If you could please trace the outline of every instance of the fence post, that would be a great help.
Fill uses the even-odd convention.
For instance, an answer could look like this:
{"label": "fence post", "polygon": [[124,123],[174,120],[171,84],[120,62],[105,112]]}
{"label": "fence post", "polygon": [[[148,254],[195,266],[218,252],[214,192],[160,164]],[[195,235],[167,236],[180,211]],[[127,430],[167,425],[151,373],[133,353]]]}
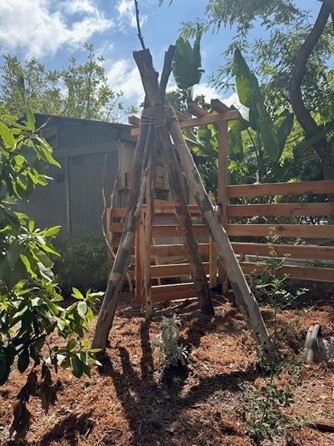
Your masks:
{"label": "fence post", "polygon": [[[228,221],[227,212],[228,197],[227,196],[228,174],[227,168],[228,162],[228,120],[223,119],[218,122],[218,141],[219,145],[218,152],[218,194],[219,216],[220,222],[224,227],[226,229]],[[219,261],[218,269],[219,283],[222,284],[222,292],[226,293],[228,289],[228,280],[226,272]]]}

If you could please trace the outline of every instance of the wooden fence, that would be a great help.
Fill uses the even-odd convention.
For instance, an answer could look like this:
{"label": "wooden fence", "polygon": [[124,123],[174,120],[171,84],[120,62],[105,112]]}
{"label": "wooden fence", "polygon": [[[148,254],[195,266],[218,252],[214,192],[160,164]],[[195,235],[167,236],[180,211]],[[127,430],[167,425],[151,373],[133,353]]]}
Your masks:
{"label": "wooden fence", "polygon": [[[221,205],[221,220],[229,236],[244,273],[250,275],[261,274],[266,267],[266,259],[270,255],[268,237],[277,236],[278,240],[271,244],[278,257],[288,257],[279,273],[295,279],[329,282],[334,282],[334,225],[329,223],[334,216],[334,202],[316,202],[317,195],[334,194],[334,181],[315,181],[310,182],[262,184],[250,185],[226,186]],[[153,301],[173,300],[180,298],[195,297],[195,292],[190,277],[190,272],[178,226],[175,221],[174,204],[160,201],[156,203],[151,253],[152,261],[151,272]],[[224,280],[222,271],[218,272],[217,261],[214,248],[197,206],[189,205],[189,211],[192,217],[194,229],[199,243],[199,251],[202,257],[204,269],[208,276],[210,286],[214,286],[218,280]],[[142,260],[145,256],[143,241],[145,214],[146,210],[144,205],[138,225],[135,250],[131,260],[130,274],[136,285],[136,299],[142,301],[143,277]],[[124,208],[109,209],[109,234],[115,248],[123,229]],[[267,204],[262,204],[264,196]]]}

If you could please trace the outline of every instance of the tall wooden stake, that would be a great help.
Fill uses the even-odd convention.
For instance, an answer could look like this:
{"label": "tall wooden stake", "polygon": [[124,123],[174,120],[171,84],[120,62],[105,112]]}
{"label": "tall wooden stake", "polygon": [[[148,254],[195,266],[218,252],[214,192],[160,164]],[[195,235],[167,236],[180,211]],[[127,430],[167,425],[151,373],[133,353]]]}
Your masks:
{"label": "tall wooden stake", "polygon": [[152,138],[149,125],[141,124],[141,133],[138,139],[136,147],[134,166],[132,180],[132,184],[129,195],[125,220],[125,229],[122,236],[108,281],[107,287],[101,309],[98,318],[92,344],[92,348],[100,348],[104,350],[113,321],[117,306],[119,295],[123,285],[124,278],[127,272],[130,256],[134,246],[136,226],[142,204],[143,188],[145,188],[145,179],[142,181],[149,157],[149,149]]}

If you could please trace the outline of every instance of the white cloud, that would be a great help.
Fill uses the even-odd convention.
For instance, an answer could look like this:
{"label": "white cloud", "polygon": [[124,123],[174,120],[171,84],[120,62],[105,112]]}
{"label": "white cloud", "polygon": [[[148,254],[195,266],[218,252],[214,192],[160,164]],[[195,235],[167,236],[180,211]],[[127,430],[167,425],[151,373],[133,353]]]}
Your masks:
{"label": "white cloud", "polygon": [[[121,24],[131,26],[132,28],[136,28],[137,27],[136,16],[135,8],[133,0],[118,0],[118,2],[116,6],[116,9],[119,15],[120,22]],[[142,11],[138,11],[140,12],[139,16],[140,20],[140,25],[141,27],[146,20],[147,16],[143,14],[142,15]]]}
{"label": "white cloud", "polygon": [[96,33],[102,33],[113,26],[112,20],[106,18],[102,12],[95,6],[93,0],[64,0],[56,3],[52,0],[13,0],[6,2],[0,1],[0,46],[2,52],[21,51],[25,53],[26,58],[35,57],[39,58],[48,55],[54,55],[60,47],[66,45],[72,47],[80,46]]}
{"label": "white cloud", "polygon": [[132,61],[125,59],[120,59],[111,64],[109,69],[107,69],[107,78],[108,78],[110,87],[114,90],[121,90],[124,94],[122,101],[128,106],[139,106],[143,102],[145,94],[137,66]]}

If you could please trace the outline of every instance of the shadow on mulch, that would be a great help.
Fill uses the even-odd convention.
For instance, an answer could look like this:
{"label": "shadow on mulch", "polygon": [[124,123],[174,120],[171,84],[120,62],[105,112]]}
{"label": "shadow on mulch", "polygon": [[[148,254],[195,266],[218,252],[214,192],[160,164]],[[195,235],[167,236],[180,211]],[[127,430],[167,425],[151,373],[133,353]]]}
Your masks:
{"label": "shadow on mulch", "polygon": [[[76,446],[79,441],[79,437],[88,437],[88,436],[96,424],[91,420],[92,411],[78,415],[79,414],[71,414],[60,421],[46,434],[37,442],[42,446],[48,446],[52,442],[65,439],[70,446]],[[1,443],[1,446],[30,446],[36,443],[34,441],[22,440],[9,440],[5,443]]]}
{"label": "shadow on mulch", "polygon": [[[173,445],[173,435],[177,435],[178,445],[182,436],[187,434],[182,432],[174,432],[174,424],[180,417],[184,411],[201,403],[218,392],[239,392],[239,384],[244,381],[254,381],[258,375],[253,368],[241,372],[223,373],[203,379],[189,389],[184,397],[181,392],[188,375],[181,375],[178,380],[173,377],[172,382],[165,385],[161,380],[156,380],[154,376],[154,368],[152,351],[149,339],[149,329],[150,323],[142,322],[141,327],[141,341],[142,355],[140,365],[140,374],[136,372],[131,363],[128,350],[124,347],[118,347],[122,368],[121,372],[116,369],[109,357],[105,355],[102,373],[111,377],[118,397],[123,407],[132,436],[131,445],[136,446],[152,444],[156,444]],[[231,435],[236,433],[232,428]],[[222,405],[224,400],[222,396]]]}
{"label": "shadow on mulch", "polygon": [[49,445],[51,441],[54,441],[58,439],[66,439],[69,443],[70,446],[76,446],[78,443],[78,436],[87,437],[93,428],[95,423],[91,420],[92,411],[78,415],[71,414],[55,425],[47,434],[43,436],[40,442],[41,446],[45,446]]}

